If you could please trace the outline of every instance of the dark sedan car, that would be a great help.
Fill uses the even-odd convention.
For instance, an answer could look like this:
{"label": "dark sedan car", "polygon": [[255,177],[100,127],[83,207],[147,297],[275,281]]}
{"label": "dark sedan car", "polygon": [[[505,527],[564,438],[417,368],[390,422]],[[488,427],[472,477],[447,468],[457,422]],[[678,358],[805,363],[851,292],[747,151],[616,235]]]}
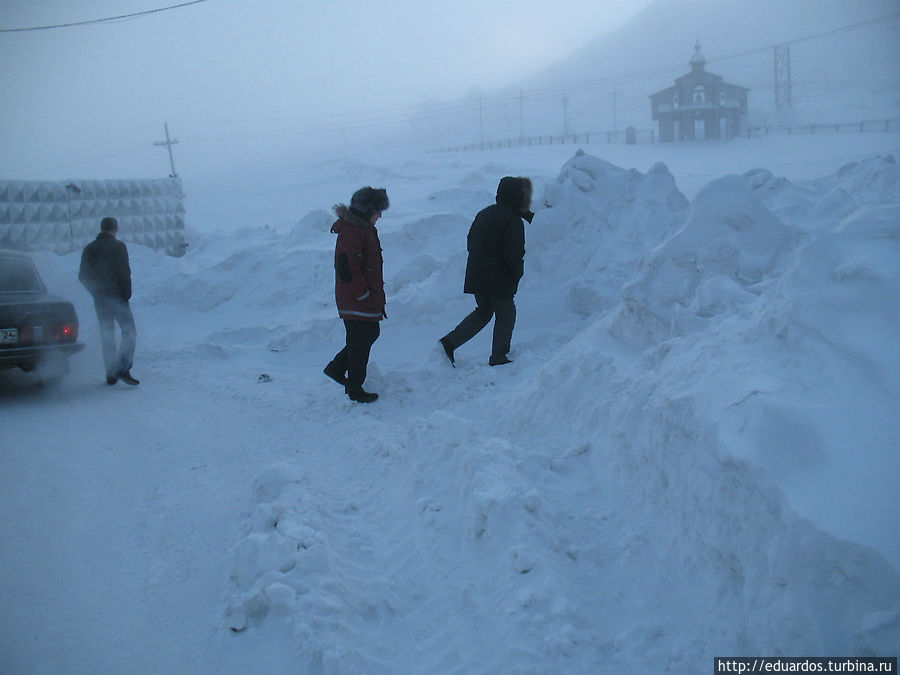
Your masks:
{"label": "dark sedan car", "polygon": [[61,298],[49,295],[31,259],[21,252],[0,249],[0,369],[18,367],[27,372],[42,366],[49,367],[51,377],[60,376],[68,372],[67,356],[84,349],[84,345],[78,341],[78,319],[73,304]]}

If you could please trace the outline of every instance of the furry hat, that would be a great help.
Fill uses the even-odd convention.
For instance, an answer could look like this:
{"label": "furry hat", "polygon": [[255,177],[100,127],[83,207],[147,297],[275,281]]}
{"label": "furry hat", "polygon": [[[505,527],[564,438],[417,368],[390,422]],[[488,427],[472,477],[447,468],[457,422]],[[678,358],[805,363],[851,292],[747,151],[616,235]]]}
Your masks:
{"label": "furry hat", "polygon": [[378,212],[383,212],[389,208],[389,200],[385,189],[377,189],[370,187],[365,187],[356,191],[351,198],[350,208],[368,218]]}

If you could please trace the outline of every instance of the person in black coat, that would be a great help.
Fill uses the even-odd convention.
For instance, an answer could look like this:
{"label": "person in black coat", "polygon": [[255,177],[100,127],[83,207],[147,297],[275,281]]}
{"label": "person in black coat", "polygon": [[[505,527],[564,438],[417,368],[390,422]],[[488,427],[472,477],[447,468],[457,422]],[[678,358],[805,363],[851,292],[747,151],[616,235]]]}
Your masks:
{"label": "person in black coat", "polygon": [[[129,304],[132,293],[132,286],[130,264],[126,245],[117,239],[118,223],[115,218],[107,217],[101,220],[101,230],[96,239],[85,247],[82,254],[79,279],[93,297],[99,324],[101,343],[108,384],[113,386],[120,379],[127,384],[136,385],[140,383],[130,374],[136,343],[136,327]],[[121,344],[116,348],[115,323],[119,325],[121,332]]]}
{"label": "person in black coat", "polygon": [[496,203],[482,210],[476,216],[467,237],[468,258],[463,292],[475,295],[476,308],[449,333],[439,340],[451,364],[455,364],[454,351],[477,334],[495,317],[492,348],[489,365],[493,366],[511,363],[508,357],[516,315],[514,297],[524,270],[525,240],[523,218],[530,223],[534,214],[530,210],[533,185],[528,178],[507,176],[501,179],[496,193]]}

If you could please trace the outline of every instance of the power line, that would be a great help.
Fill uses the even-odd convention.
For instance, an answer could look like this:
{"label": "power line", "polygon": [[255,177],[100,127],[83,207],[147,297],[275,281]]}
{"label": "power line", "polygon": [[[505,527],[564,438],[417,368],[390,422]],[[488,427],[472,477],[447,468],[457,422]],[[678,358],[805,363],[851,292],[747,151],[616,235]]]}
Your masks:
{"label": "power line", "polygon": [[0,28],[0,33],[21,32],[37,31],[79,26],[102,23],[143,16],[197,4],[208,0],[191,0],[191,1],[171,6],[138,12],[123,15],[68,23],[40,26],[16,28]]}
{"label": "power line", "polygon": [[[421,106],[402,106],[375,110],[289,117],[236,120],[201,120],[181,121],[180,124],[208,125],[277,122],[297,122],[306,123],[319,120],[323,122],[298,130],[250,131],[204,138],[203,140],[218,140],[312,133],[318,131],[352,129],[400,121],[412,116],[421,121],[460,113],[497,108],[519,102],[523,92],[485,95],[478,100],[465,100],[454,103],[432,104]],[[529,100],[533,101],[622,84],[683,70],[685,64],[679,63],[601,79],[552,86],[524,91]],[[708,63],[716,63],[770,51],[776,46],[793,44],[821,38],[899,19],[900,11],[885,16],[789,40],[778,44],[754,48],[709,60]],[[185,140],[202,140],[196,136]]]}
{"label": "power line", "polygon": [[[245,140],[339,132],[403,123],[413,116],[415,121],[423,122],[456,114],[473,113],[513,105],[524,96],[535,101],[576,92],[608,87],[682,70],[685,64],[677,64],[652,68],[618,76],[566,85],[559,85],[513,93],[484,95],[476,99],[458,101],[454,103],[437,103],[415,106],[400,106],[375,110],[286,117],[230,120],[186,120],[175,123],[203,126],[275,122],[300,122],[303,128],[261,129],[183,138],[182,142],[188,143]],[[770,51],[776,46],[793,44],[851,31],[900,18],[900,11],[886,16],[788,40],[776,45],[755,48],[708,60],[715,63]],[[136,151],[141,145],[125,151],[66,166],[75,166]],[[155,12],[205,1],[196,0],[181,5],[150,11]]]}
{"label": "power line", "polygon": [[155,128],[156,125],[145,125],[127,130],[105,139],[100,140],[86,145],[62,152],[54,150],[41,153],[30,153],[31,158],[43,159],[46,158],[50,161],[66,161],[89,153],[101,151],[104,148],[108,147],[111,149],[121,146],[125,139],[132,139],[136,136],[150,129]]}
{"label": "power line", "polygon": [[[642,79],[655,75],[660,75],[684,69],[684,63],[670,66],[663,66],[607,79],[589,81],[549,87],[542,89],[533,90],[528,94],[533,98],[540,98],[546,96],[557,96],[561,90],[588,90]],[[889,22],[900,18],[900,12],[895,12],[878,18],[784,41],[780,43],[750,49],[717,58],[709,59],[707,63],[717,63],[773,50],[775,47],[789,45],[860,29],[872,25]]]}
{"label": "power line", "polygon": [[56,166],[47,170],[52,171],[57,171],[63,169],[78,167],[90,164],[106,159],[118,157],[134,153],[141,150],[145,150],[147,146],[146,142],[121,151],[99,156],[95,156],[85,160],[68,164]]}
{"label": "power line", "polygon": [[[192,125],[216,125],[262,123],[277,122],[304,122],[316,120],[324,120],[329,121],[339,118],[394,114],[400,115],[420,114],[424,115],[440,112],[467,109],[478,104],[474,99],[460,101],[456,103],[435,103],[397,106],[389,108],[351,111],[337,111],[325,113],[293,116],[221,120],[173,120],[173,123]],[[510,95],[503,94],[481,95],[478,100],[490,101],[495,100],[494,107],[500,104],[505,104],[511,100]]]}
{"label": "power line", "polygon": [[748,50],[716,59],[709,60],[710,63],[736,58],[772,50],[775,48],[789,45],[851,31],[865,27],[894,20],[900,18],[900,12],[894,12],[894,13],[877,18],[797,38],[764,47]]}

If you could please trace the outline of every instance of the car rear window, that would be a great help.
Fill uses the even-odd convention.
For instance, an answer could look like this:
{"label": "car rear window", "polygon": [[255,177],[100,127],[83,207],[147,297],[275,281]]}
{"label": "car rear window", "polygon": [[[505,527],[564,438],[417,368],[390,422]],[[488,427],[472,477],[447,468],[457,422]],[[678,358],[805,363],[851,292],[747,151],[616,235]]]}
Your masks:
{"label": "car rear window", "polygon": [[20,292],[43,291],[42,284],[31,261],[26,259],[5,257],[0,256],[0,292]]}

